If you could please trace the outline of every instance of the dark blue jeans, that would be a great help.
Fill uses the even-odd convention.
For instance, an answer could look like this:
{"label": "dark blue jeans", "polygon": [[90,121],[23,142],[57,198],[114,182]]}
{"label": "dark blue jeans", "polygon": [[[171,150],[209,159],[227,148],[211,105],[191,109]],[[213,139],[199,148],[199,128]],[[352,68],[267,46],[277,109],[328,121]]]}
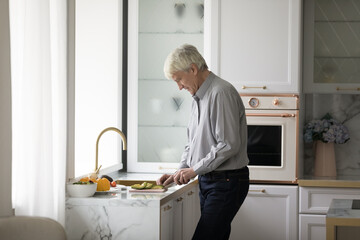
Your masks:
{"label": "dark blue jeans", "polygon": [[224,240],[229,238],[231,230],[231,223],[247,195],[249,187],[249,171],[246,166],[236,173],[232,172],[230,173],[226,172],[202,175],[198,177],[199,182],[200,192],[201,216],[194,234],[192,240]]}

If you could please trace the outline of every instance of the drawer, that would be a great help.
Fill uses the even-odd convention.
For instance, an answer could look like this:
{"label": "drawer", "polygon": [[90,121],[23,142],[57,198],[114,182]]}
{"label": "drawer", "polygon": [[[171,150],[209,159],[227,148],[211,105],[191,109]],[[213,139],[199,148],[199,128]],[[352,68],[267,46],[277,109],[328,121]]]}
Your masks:
{"label": "drawer", "polygon": [[331,203],[332,199],[360,199],[360,189],[356,188],[328,188],[306,187],[300,187],[299,195],[300,199],[299,205],[300,213],[326,214]]}

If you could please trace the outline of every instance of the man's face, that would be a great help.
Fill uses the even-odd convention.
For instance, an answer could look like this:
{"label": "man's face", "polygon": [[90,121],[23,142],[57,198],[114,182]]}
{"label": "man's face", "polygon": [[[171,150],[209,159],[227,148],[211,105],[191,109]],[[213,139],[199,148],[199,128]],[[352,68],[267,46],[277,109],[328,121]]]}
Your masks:
{"label": "man's face", "polygon": [[198,83],[195,72],[193,68],[191,68],[188,72],[180,71],[176,72],[172,75],[172,79],[178,84],[179,90],[185,89],[186,90],[192,95],[194,95],[197,91],[199,88]]}

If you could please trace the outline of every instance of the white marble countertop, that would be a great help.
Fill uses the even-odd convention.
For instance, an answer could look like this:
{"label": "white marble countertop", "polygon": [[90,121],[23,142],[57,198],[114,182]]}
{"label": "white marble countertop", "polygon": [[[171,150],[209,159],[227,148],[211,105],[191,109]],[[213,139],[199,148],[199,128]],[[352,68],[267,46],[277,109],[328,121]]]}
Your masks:
{"label": "white marble countertop", "polygon": [[[80,205],[84,206],[89,205],[93,205],[114,206],[126,204],[136,204],[134,203],[130,203],[139,200],[144,203],[144,200],[148,206],[149,205],[157,206],[166,202],[180,195],[184,192],[190,189],[197,184],[197,179],[195,179],[184,185],[176,185],[169,187],[167,191],[162,193],[140,193],[138,192],[134,193],[128,191],[132,187],[119,185],[115,188],[111,188],[109,192],[96,192],[94,196],[85,198],[79,198],[67,197],[66,202],[70,205]],[[126,172],[122,173],[108,174],[115,180],[135,180],[150,181],[154,181],[159,178],[163,174],[139,173],[131,173]]]}
{"label": "white marble countertop", "polygon": [[352,209],[353,200],[351,199],[333,199],[331,203],[331,205],[327,213],[327,218],[359,218],[360,220],[360,209]]}

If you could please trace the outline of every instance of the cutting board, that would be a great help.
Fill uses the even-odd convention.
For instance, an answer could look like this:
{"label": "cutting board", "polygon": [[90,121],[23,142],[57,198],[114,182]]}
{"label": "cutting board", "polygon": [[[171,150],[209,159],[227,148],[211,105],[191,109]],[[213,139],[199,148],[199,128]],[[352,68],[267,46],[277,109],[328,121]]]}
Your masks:
{"label": "cutting board", "polygon": [[167,189],[165,188],[163,189],[129,189],[129,192],[144,193],[162,193],[167,191]]}

